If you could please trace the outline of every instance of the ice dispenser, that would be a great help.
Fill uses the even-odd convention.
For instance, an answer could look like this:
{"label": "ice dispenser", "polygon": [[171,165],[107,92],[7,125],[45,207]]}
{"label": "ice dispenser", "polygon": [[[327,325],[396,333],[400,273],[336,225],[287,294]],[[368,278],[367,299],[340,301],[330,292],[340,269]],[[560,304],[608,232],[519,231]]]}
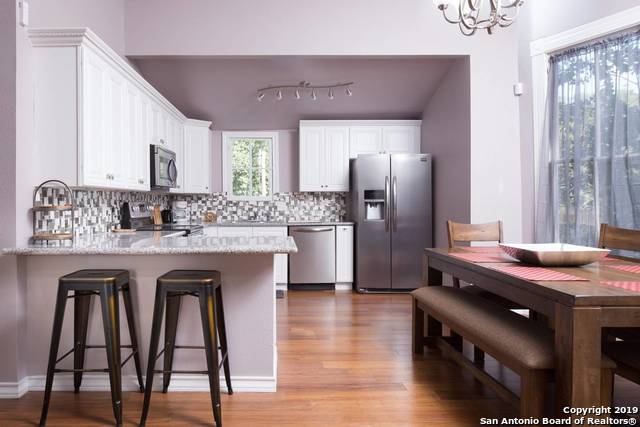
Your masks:
{"label": "ice dispenser", "polygon": [[385,220],[385,205],[384,190],[364,190],[365,218],[365,220]]}

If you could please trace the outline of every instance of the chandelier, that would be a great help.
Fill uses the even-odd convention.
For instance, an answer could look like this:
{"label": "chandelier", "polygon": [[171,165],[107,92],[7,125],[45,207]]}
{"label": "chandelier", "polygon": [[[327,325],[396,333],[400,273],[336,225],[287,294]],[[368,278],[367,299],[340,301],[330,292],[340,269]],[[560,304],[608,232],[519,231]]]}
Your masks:
{"label": "chandelier", "polygon": [[353,81],[347,82],[339,82],[334,84],[320,85],[314,85],[307,81],[302,81],[295,85],[284,85],[263,87],[257,90],[257,100],[262,101],[267,93],[272,92],[276,100],[281,101],[283,98],[283,92],[291,91],[293,99],[300,100],[302,96],[301,94],[308,93],[310,99],[314,101],[318,99],[317,93],[321,91],[325,91],[329,100],[334,100],[334,90],[344,88],[346,96],[352,96],[351,86],[355,83]]}
{"label": "chandelier", "polygon": [[[446,21],[453,24],[458,24],[461,32],[466,36],[470,36],[475,34],[476,30],[485,30],[491,35],[495,26],[506,27],[511,25],[515,20],[518,14],[520,8],[523,4],[525,0],[433,0],[434,4],[441,10]],[[447,10],[455,10],[452,17],[448,16]],[[485,12],[489,15],[484,16]],[[484,5],[488,2],[488,6]]]}

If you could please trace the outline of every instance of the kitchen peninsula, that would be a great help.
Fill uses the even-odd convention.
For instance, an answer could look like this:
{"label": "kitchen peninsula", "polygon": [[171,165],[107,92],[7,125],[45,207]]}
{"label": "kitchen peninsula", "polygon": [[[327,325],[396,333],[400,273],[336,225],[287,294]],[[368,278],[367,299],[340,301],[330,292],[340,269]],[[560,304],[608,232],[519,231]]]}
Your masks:
{"label": "kitchen peninsula", "polygon": [[[143,363],[147,361],[154,297],[157,277],[172,269],[207,269],[221,271],[233,388],[237,391],[276,391],[277,357],[275,319],[274,254],[293,254],[298,250],[292,237],[213,237],[205,235],[179,236],[164,235],[159,232],[138,232],[129,234],[109,233],[78,238],[69,246],[28,246],[4,249],[3,256],[17,256],[26,300],[26,349],[20,357],[26,358],[27,390],[43,390],[58,278],[75,270],[108,268],[129,270],[142,359]],[[178,326],[178,343],[182,345],[202,345],[203,337],[196,300],[184,299]],[[174,368],[184,370],[202,370],[206,367],[204,353],[198,350],[176,351]],[[206,375],[174,375],[171,385],[172,390],[209,391]],[[100,311],[92,307],[87,343],[100,344],[104,341]],[[73,347],[73,304],[68,304],[60,349]],[[86,389],[109,391],[109,382],[106,374],[85,375]],[[123,390],[137,390],[133,366],[129,364],[123,368]],[[103,351],[89,351],[85,366],[94,368],[106,366]],[[58,375],[55,380],[54,390],[73,390],[73,376]],[[121,314],[121,335],[126,343],[126,321]],[[70,358],[61,363],[61,367],[70,368],[72,363]]]}

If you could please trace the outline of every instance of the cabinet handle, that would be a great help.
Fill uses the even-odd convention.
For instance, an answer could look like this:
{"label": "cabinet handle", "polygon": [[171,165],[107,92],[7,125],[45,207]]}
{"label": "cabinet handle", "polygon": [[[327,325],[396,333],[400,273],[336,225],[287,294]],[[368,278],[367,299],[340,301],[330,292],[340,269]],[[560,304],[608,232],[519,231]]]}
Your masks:
{"label": "cabinet handle", "polygon": [[110,174],[107,173],[106,175],[106,179],[109,180],[110,178]]}

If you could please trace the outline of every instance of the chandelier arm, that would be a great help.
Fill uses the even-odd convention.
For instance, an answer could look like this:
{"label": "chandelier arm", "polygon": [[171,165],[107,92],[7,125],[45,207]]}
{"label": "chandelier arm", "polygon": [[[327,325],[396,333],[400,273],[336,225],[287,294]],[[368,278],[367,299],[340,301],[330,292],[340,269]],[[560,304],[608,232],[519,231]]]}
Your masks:
{"label": "chandelier arm", "polygon": [[[482,4],[483,0],[467,0],[467,3],[470,9],[470,11],[479,11],[482,6]],[[464,0],[461,0],[460,4],[461,16],[464,2]]]}
{"label": "chandelier arm", "polygon": [[460,17],[459,15],[458,19],[452,19],[448,17],[446,11],[447,7],[445,7],[441,9],[444,18],[448,23],[455,24],[459,24],[460,22]]}
{"label": "chandelier arm", "polygon": [[464,25],[462,21],[459,24],[459,26],[461,33],[465,36],[469,37],[475,34],[476,30],[476,28],[472,27],[468,27]]}
{"label": "chandelier arm", "polygon": [[[512,8],[518,8],[525,2],[522,0],[514,0],[510,3],[506,4],[501,4],[500,7],[503,8],[507,9]],[[499,1],[501,0],[497,0]]]}
{"label": "chandelier arm", "polygon": [[479,10],[475,12],[475,17],[472,12],[471,12],[465,16],[463,9],[463,2],[461,2],[459,7],[460,23],[468,30],[475,30],[478,21],[477,20],[479,14]]}

